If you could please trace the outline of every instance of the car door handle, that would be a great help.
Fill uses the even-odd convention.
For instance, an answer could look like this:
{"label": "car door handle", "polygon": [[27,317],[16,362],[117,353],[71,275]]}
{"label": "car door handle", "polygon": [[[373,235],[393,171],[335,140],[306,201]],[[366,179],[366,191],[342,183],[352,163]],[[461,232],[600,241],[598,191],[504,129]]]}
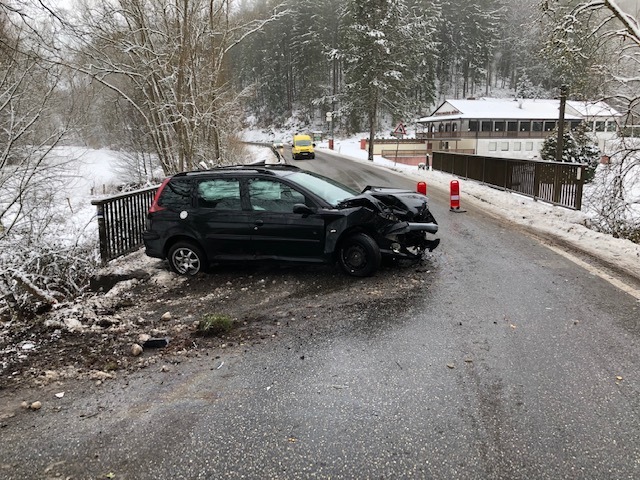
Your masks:
{"label": "car door handle", "polygon": [[255,224],[256,227],[261,226],[265,223],[264,222],[263,220],[257,220],[256,219]]}

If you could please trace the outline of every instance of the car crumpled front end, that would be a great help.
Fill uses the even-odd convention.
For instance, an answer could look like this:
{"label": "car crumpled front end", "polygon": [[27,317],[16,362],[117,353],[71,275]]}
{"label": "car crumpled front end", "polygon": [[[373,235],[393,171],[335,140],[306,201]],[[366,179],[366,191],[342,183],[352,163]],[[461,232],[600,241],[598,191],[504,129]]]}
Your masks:
{"label": "car crumpled front end", "polygon": [[432,251],[440,244],[440,239],[428,237],[437,233],[438,229],[437,222],[429,210],[427,196],[408,190],[384,187],[367,187],[363,190],[361,195],[347,199],[341,203],[341,207],[354,207],[359,206],[371,209],[376,212],[375,229],[378,234],[377,240],[383,254],[400,259],[420,260],[426,251]]}

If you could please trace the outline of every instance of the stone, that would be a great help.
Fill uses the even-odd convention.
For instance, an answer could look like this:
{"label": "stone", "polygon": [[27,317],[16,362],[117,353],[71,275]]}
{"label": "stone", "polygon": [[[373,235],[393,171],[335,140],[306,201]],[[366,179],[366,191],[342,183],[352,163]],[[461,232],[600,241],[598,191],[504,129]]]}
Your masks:
{"label": "stone", "polygon": [[134,345],[133,343],[131,350],[131,354],[134,356],[138,356],[142,354],[143,353],[143,349],[142,346],[136,343]]}

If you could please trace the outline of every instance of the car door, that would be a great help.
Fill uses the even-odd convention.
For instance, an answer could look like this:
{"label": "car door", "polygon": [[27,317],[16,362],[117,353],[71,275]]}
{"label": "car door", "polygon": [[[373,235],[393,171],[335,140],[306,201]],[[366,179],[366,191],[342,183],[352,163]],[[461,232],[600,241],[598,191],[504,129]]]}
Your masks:
{"label": "car door", "polygon": [[241,179],[232,177],[199,179],[196,188],[197,213],[194,222],[199,232],[201,232],[203,245],[210,260],[221,259],[245,259],[253,256],[250,245],[252,230],[252,212],[243,208],[241,193]]}
{"label": "car door", "polygon": [[254,177],[248,179],[247,183],[249,200],[251,205],[253,226],[252,241],[253,250],[258,258],[275,258],[310,261],[321,260],[324,251],[325,227],[325,222],[319,215],[293,213],[293,207],[297,204],[305,204],[310,206],[310,200],[302,193],[290,185],[275,178]]}

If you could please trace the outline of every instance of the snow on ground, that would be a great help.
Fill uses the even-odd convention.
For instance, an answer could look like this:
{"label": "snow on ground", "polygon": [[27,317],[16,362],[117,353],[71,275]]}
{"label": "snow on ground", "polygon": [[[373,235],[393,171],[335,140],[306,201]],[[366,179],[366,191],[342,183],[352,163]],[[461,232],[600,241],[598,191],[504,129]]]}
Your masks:
{"label": "snow on ground", "polygon": [[65,170],[66,187],[63,192],[65,208],[69,209],[69,214],[67,229],[73,235],[78,235],[82,238],[95,241],[97,234],[96,208],[90,201],[117,194],[117,185],[123,182],[118,173],[118,167],[123,155],[119,152],[106,149],[94,149],[69,146],[71,147],[58,147],[53,150],[53,155],[62,161],[67,163]]}

